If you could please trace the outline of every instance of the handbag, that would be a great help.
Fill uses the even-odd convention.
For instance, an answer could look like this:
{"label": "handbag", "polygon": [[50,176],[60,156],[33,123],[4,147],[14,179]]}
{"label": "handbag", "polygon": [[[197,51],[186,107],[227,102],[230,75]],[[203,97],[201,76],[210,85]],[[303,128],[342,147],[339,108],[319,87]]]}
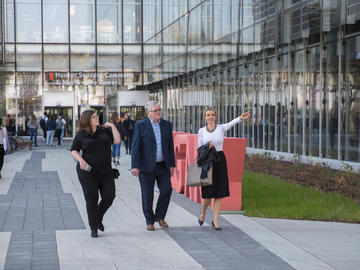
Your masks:
{"label": "handbag", "polygon": [[112,172],[113,172],[114,179],[118,179],[118,178],[120,175],[120,173],[118,169],[114,168],[112,168]]}
{"label": "handbag", "polygon": [[115,164],[115,168],[112,168],[112,171],[114,179],[118,179],[120,175],[119,169],[118,171],[115,161],[114,163]]}
{"label": "handbag", "polygon": [[201,187],[212,185],[212,172],[213,168],[210,168],[208,171],[208,177],[204,179],[201,179],[200,177],[202,169],[202,167],[199,167],[196,162],[188,167],[187,184],[187,186],[192,187],[196,187],[203,186]]}

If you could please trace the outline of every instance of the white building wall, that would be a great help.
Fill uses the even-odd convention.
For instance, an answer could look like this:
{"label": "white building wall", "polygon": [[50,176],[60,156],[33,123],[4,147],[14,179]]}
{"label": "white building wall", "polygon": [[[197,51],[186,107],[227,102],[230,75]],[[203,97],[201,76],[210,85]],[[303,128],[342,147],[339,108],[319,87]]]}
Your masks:
{"label": "white building wall", "polygon": [[149,100],[149,91],[145,90],[143,91],[119,91],[118,94],[118,107],[123,106],[133,106],[131,105],[140,106],[145,106],[146,104]]}

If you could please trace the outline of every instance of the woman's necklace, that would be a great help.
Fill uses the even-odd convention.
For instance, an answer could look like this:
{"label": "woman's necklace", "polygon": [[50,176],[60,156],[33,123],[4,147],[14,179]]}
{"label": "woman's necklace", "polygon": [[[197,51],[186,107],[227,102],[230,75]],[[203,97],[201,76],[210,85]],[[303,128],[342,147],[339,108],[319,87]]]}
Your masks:
{"label": "woman's necklace", "polygon": [[213,129],[209,129],[207,125],[206,128],[206,129],[210,134],[211,132],[212,134],[213,130],[214,132],[217,126],[216,123]]}

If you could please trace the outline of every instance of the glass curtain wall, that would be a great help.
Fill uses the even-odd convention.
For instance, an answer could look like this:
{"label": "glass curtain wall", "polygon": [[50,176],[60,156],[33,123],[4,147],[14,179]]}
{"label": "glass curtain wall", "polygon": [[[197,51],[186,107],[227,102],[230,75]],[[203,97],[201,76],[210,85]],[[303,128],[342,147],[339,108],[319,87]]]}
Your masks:
{"label": "glass curtain wall", "polygon": [[[177,106],[172,105],[171,119],[179,130],[195,133],[204,123],[201,117],[201,109],[207,106],[214,106],[218,112],[218,121],[222,124],[248,110],[253,115],[251,120],[228,132],[228,136],[247,138],[249,147],[331,159],[360,162],[360,88],[358,84],[360,56],[360,4],[353,1],[312,0],[306,1],[278,1],[274,0],[262,1],[243,0],[239,1],[213,1],[209,0],[188,6],[188,10],[179,19],[183,18],[188,21],[184,59],[184,75],[176,76],[176,71],[165,69],[179,64],[178,57],[163,53],[166,60],[157,59],[156,65],[147,65],[149,71],[172,75],[179,80],[167,79],[161,75],[152,77],[155,86],[157,79],[168,81],[168,92],[176,91],[183,102]],[[164,30],[160,35],[165,42],[172,35]],[[181,111],[185,117],[173,117]],[[209,24],[205,14],[211,14]],[[168,101],[174,103],[173,98],[168,96]],[[206,33],[210,33],[210,39],[205,38]],[[180,84],[174,82],[180,80]]]}

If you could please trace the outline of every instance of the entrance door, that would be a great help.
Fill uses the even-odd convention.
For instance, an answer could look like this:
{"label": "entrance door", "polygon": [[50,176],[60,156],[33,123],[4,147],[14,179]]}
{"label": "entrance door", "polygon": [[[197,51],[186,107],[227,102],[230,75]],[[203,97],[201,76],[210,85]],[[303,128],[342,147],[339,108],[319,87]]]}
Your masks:
{"label": "entrance door", "polygon": [[57,107],[45,107],[45,113],[46,111],[48,115],[52,115],[56,117],[57,117],[60,115],[64,118],[66,122],[65,127],[65,132],[64,137],[73,137],[73,107],[63,107],[59,106]]}
{"label": "entrance door", "polygon": [[104,122],[104,119],[105,107],[103,106],[90,106],[90,109],[95,111],[99,117],[99,122],[101,126]]}
{"label": "entrance door", "polygon": [[145,111],[145,107],[143,106],[121,106],[120,109],[120,116],[123,117],[125,113],[129,113],[131,114],[131,118],[136,121],[145,119],[146,115]]}

